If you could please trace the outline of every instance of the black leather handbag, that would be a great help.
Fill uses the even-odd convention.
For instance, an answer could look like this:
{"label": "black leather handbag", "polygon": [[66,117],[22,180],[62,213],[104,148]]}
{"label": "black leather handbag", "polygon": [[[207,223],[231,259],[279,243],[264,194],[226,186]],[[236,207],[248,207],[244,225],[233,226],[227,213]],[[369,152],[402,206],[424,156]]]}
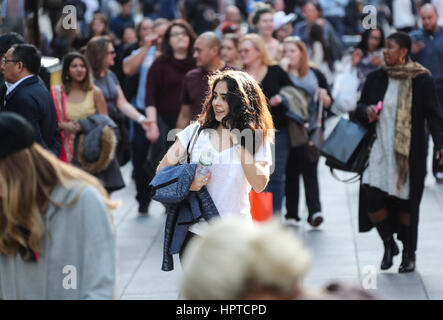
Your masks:
{"label": "black leather handbag", "polygon": [[[326,165],[330,167],[331,172],[338,180],[345,182],[354,182],[358,181],[366,168],[368,164],[370,150],[375,139],[375,130],[366,128],[359,123],[341,118],[336,126],[320,148],[320,154],[326,158]],[[354,177],[343,181],[334,174],[334,169],[344,171],[357,173]]]}

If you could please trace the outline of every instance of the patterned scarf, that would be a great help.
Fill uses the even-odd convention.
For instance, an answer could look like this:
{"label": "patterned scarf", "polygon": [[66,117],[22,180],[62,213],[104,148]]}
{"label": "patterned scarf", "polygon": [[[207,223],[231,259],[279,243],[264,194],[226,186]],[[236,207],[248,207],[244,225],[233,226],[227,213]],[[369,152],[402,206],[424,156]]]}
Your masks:
{"label": "patterned scarf", "polygon": [[399,170],[397,184],[397,190],[406,183],[408,171],[408,162],[410,153],[411,137],[411,131],[412,87],[412,79],[421,74],[426,73],[431,75],[430,71],[417,62],[414,62],[408,59],[407,63],[403,65],[390,66],[384,65],[382,67],[390,78],[396,79],[400,80],[397,102],[398,100],[395,128],[395,145],[394,145],[396,161]]}

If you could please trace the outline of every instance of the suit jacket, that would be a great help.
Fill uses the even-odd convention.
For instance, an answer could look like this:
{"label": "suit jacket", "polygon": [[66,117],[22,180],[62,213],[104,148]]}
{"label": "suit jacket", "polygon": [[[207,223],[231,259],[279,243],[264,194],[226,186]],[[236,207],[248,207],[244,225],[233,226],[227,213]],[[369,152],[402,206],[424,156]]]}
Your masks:
{"label": "suit jacket", "polygon": [[34,75],[21,83],[11,92],[6,97],[6,85],[3,86],[0,92],[0,101],[1,111],[6,111],[18,113],[31,123],[34,128],[35,132],[36,141],[46,149],[50,150],[58,157],[61,146],[61,139],[58,127],[56,115],[56,110],[51,96],[47,88],[43,85],[38,76]]}

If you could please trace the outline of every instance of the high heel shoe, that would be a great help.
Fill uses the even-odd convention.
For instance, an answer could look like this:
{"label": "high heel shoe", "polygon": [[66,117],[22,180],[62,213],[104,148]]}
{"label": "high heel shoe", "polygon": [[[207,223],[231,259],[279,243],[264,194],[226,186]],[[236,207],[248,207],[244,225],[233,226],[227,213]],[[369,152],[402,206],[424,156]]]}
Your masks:
{"label": "high heel shoe", "polygon": [[392,236],[391,237],[384,241],[385,252],[380,266],[381,270],[386,270],[390,268],[393,264],[393,257],[399,254],[399,249]]}
{"label": "high heel shoe", "polygon": [[413,272],[415,269],[415,254],[412,254],[406,251],[403,251],[402,256],[402,262],[399,268],[399,273],[404,273]]}

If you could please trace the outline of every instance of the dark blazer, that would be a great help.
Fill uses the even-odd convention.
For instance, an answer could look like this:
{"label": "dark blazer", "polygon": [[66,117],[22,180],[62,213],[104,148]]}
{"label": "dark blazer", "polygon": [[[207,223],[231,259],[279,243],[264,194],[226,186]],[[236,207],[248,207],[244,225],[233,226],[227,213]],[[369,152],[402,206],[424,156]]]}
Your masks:
{"label": "dark blazer", "polygon": [[[437,101],[434,83],[432,77],[426,74],[421,74],[412,80],[412,111],[411,146],[409,161],[410,189],[410,211],[412,219],[411,223],[413,231],[412,242],[414,249],[416,248],[419,211],[419,207],[424,189],[424,183],[426,172],[426,158],[428,145],[426,135],[426,120],[430,129],[436,149],[443,149],[443,115]],[[368,124],[368,118],[365,110],[370,105],[375,105],[379,101],[383,101],[388,85],[388,78],[387,74],[383,69],[379,68],[368,75],[362,90],[361,97],[354,115],[355,119],[369,127],[374,127]],[[366,205],[365,187],[363,184],[360,189],[359,214],[359,231],[364,232],[369,231],[373,226],[368,216]],[[397,231],[397,221],[394,221],[396,213],[389,215],[393,218],[392,225]]]}
{"label": "dark blazer", "polygon": [[46,149],[50,150],[58,157],[60,152],[61,144],[61,139],[58,127],[56,115],[56,110],[51,96],[48,90],[40,80],[39,77],[34,75],[21,83],[11,92],[5,98],[6,88],[5,84],[0,92],[0,105],[2,111],[16,112],[29,121],[34,127],[36,137],[36,141]]}

